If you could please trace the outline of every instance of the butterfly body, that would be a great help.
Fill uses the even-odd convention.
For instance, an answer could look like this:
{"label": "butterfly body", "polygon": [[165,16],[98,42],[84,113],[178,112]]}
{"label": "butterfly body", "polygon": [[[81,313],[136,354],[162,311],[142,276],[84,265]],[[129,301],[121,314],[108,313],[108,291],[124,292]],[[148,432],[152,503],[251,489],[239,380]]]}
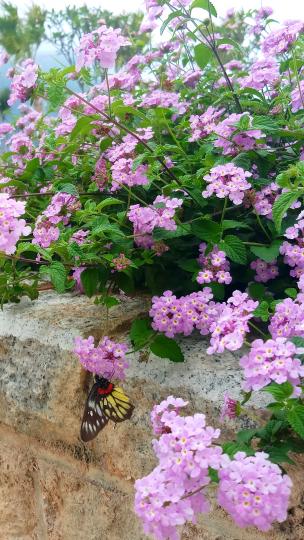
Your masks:
{"label": "butterfly body", "polygon": [[86,402],[81,428],[81,438],[85,443],[95,438],[100,431],[105,427],[109,420],[111,420],[116,423],[121,422],[131,417],[134,408],[129,399],[121,388],[117,387],[106,378],[95,376],[95,382],[92,387]]}

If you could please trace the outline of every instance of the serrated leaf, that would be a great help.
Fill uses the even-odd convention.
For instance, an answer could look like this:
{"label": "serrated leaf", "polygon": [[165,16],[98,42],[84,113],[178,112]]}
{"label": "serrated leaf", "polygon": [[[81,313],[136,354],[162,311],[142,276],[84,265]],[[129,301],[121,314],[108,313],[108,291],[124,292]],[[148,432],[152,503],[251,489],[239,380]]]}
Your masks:
{"label": "serrated leaf", "polygon": [[294,192],[289,192],[281,194],[275,202],[273,206],[272,214],[274,223],[277,231],[280,233],[282,220],[285,214],[290,207],[299,197],[303,195],[304,191],[302,190],[298,190]]}
{"label": "serrated leaf", "polygon": [[213,221],[206,218],[202,218],[199,220],[197,220],[192,223],[191,227],[193,234],[199,238],[199,239],[204,240],[208,242],[212,242],[217,243],[220,238],[221,228],[218,223]]}
{"label": "serrated leaf", "polygon": [[212,57],[213,54],[210,48],[205,45],[201,43],[200,44],[195,46],[194,49],[194,54],[195,60],[198,66],[202,69],[204,69],[209,62]]}
{"label": "serrated leaf", "polygon": [[164,31],[171,21],[177,17],[179,17],[183,16],[183,11],[179,10],[172,12],[162,24],[160,28],[160,34],[163,34]]}
{"label": "serrated leaf", "polygon": [[72,141],[79,135],[85,135],[92,132],[92,130],[96,127],[94,124],[94,120],[95,119],[90,116],[86,116],[84,117],[80,117],[77,121],[70,135],[70,140]]}
{"label": "serrated leaf", "polygon": [[191,11],[196,8],[200,8],[203,9],[215,17],[217,17],[217,12],[214,6],[210,0],[194,0],[191,5],[190,8]]}
{"label": "serrated leaf", "polygon": [[284,291],[286,295],[293,299],[295,299],[296,298],[298,293],[297,289],[293,288],[286,288],[288,289],[284,289],[286,290]]}
{"label": "serrated leaf", "polygon": [[23,253],[28,251],[29,252],[38,253],[38,247],[30,242],[20,242],[17,247],[16,255],[18,256]]}
{"label": "serrated leaf", "polygon": [[184,356],[179,345],[178,345],[176,341],[163,335],[159,334],[155,338],[153,342],[150,346],[151,352],[157,356],[163,358],[167,358],[174,362],[184,362]]}
{"label": "serrated leaf", "polygon": [[263,116],[256,115],[253,119],[252,124],[252,128],[255,129],[259,129],[265,132],[274,132],[279,129],[279,127],[275,120],[268,116]]}
{"label": "serrated leaf", "polygon": [[259,258],[269,263],[273,262],[276,260],[280,253],[280,248],[282,241],[280,240],[276,240],[269,246],[252,246],[250,247],[250,251]]}
{"label": "serrated leaf", "polygon": [[199,265],[196,259],[189,259],[187,260],[181,260],[177,263],[180,268],[188,272],[189,272],[193,273],[199,271],[201,267]]}
{"label": "serrated leaf", "polygon": [[254,311],[253,313],[254,317],[260,318],[263,322],[267,322],[269,319],[270,315],[269,310],[269,306],[267,302],[266,301],[262,301],[259,305]]}
{"label": "serrated leaf", "polygon": [[231,235],[227,235],[219,244],[219,248],[224,251],[231,260],[239,264],[246,264],[247,258],[246,248],[244,244],[237,236]]}
{"label": "serrated leaf", "polygon": [[278,401],[283,401],[285,400],[293,394],[294,388],[292,384],[288,381],[284,382],[285,383],[279,384],[274,382],[263,388],[262,391],[269,393]]}
{"label": "serrated leaf", "polygon": [[110,197],[110,198],[105,199],[99,203],[98,204],[96,208],[99,210],[102,210],[107,207],[110,206],[121,204],[122,204],[123,201],[120,200],[115,198]]}
{"label": "serrated leaf", "polygon": [[100,277],[98,268],[88,268],[84,270],[83,270],[80,277],[83,288],[85,293],[88,297],[92,297],[97,291],[98,286]]}
{"label": "serrated leaf", "polygon": [[230,457],[233,457],[236,453],[240,451],[244,452],[248,455],[252,455],[254,454],[254,450],[249,446],[244,443],[231,442],[227,442],[222,445],[223,451],[226,454]]}
{"label": "serrated leaf", "polygon": [[237,433],[237,442],[240,443],[245,443],[245,444],[251,441],[254,437],[256,434],[257,430],[255,429],[245,429],[247,430],[242,430]]}
{"label": "serrated leaf", "polygon": [[66,193],[72,195],[78,196],[78,192],[76,187],[74,184],[68,183],[63,183],[65,184],[60,184],[56,186],[56,189],[60,192]]}
{"label": "serrated leaf", "polygon": [[191,234],[191,229],[190,225],[186,224],[187,225],[178,225],[176,229],[172,231],[159,228],[155,228],[153,232],[153,238],[156,240],[164,240],[177,238],[185,236]]}
{"label": "serrated leaf", "polygon": [[297,336],[289,338],[288,339],[297,347],[304,347],[304,338]]}
{"label": "serrated leaf", "polygon": [[249,296],[255,300],[261,300],[265,298],[266,288],[263,284],[254,282],[256,283],[251,283],[248,287]]}
{"label": "serrated leaf", "polygon": [[67,276],[67,271],[65,267],[61,262],[57,261],[55,261],[49,266],[48,271],[51,281],[54,286],[55,290],[59,293],[63,293],[66,289],[65,285]]}
{"label": "serrated leaf", "polygon": [[130,332],[130,338],[132,342],[136,348],[144,346],[147,341],[154,333],[149,319],[138,319],[133,321]]}
{"label": "serrated leaf", "polygon": [[222,225],[223,230],[232,229],[239,229],[241,228],[252,229],[250,226],[243,222],[238,221],[234,220],[223,220]]}
{"label": "serrated leaf", "polygon": [[294,430],[302,438],[304,439],[304,405],[299,404],[295,406],[288,412],[287,417],[289,423]]}

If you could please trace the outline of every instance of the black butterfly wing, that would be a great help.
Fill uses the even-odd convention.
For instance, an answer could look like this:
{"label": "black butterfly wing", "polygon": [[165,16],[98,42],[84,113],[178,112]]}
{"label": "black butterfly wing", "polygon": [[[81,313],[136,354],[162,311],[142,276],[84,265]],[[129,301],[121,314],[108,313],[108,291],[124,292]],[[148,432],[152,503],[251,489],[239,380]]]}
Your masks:
{"label": "black butterfly wing", "polygon": [[130,402],[129,397],[125,394],[121,388],[114,386],[113,390],[108,394],[102,397],[102,404],[103,412],[106,418],[116,423],[121,422],[130,418],[134,410],[134,406]]}
{"label": "black butterfly wing", "polygon": [[86,401],[84,413],[82,421],[80,434],[81,438],[85,443],[95,438],[100,431],[105,427],[108,422],[109,418],[104,414],[102,399],[98,393],[99,383],[96,382],[93,386]]}

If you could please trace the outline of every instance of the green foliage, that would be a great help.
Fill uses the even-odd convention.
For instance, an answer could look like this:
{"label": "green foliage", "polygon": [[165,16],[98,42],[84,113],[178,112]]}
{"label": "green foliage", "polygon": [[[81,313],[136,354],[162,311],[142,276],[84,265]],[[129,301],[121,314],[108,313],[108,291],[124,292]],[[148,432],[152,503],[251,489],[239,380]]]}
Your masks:
{"label": "green foliage", "polygon": [[151,352],[157,356],[163,358],[167,358],[174,362],[184,362],[184,356],[182,352],[180,347],[176,341],[163,335],[159,334],[155,338],[150,346]]}

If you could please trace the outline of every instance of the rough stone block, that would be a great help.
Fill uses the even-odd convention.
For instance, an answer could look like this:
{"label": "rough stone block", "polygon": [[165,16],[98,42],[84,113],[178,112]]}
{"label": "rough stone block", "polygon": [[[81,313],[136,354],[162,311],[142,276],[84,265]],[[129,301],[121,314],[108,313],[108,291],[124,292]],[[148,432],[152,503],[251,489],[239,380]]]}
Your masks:
{"label": "rough stone block", "polygon": [[[1,462],[0,540],[9,540],[144,540],[145,536],[133,511],[133,483],[135,479],[149,473],[156,462],[151,447],[152,434],[149,417],[152,406],[171,394],[189,400],[189,412],[201,411],[205,413],[209,424],[222,428],[223,435],[232,434],[235,428],[232,422],[220,427],[218,418],[224,392],[229,389],[229,394],[237,398],[240,391],[241,375],[238,363],[239,354],[227,353],[210,357],[206,353],[207,342],[200,337],[190,337],[180,341],[187,362],[181,364],[151,356],[148,361],[141,362],[138,354],[130,355],[131,365],[124,387],[136,407],[131,420],[115,427],[111,422],[94,441],[86,445],[79,440],[80,422],[90,381],[71,351],[75,335],[102,337],[103,333],[123,340],[127,339],[127,330],[134,319],[147,313],[150,299],[144,298],[125,299],[119,306],[110,309],[108,321],[105,310],[83,296],[43,293],[38,301],[32,303],[25,299],[18,305],[6,305],[0,316],[0,428]],[[263,535],[253,529],[239,530],[213,500],[213,511],[200,519],[198,525],[186,526],[182,540],[300,540],[304,537],[303,514],[303,494],[304,474],[303,467],[292,465],[289,469],[295,483],[288,522]],[[266,395],[252,402],[257,415],[264,416],[263,408],[267,399]]]}

